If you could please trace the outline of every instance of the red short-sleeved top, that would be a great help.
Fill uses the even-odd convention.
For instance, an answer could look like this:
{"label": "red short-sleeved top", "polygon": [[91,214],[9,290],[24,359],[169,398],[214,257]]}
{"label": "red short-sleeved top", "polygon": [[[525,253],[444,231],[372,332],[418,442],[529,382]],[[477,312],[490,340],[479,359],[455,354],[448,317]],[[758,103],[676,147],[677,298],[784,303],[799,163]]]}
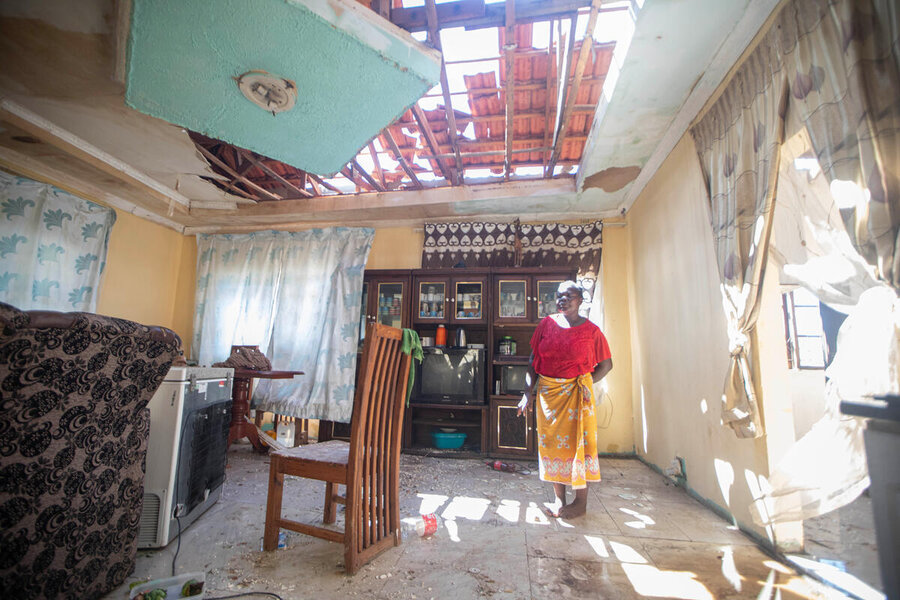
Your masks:
{"label": "red short-sleeved top", "polygon": [[597,364],[612,357],[608,343],[599,327],[591,321],[587,321],[575,327],[566,328],[559,326],[552,316],[547,316],[540,322],[531,339],[531,348],[534,355],[533,367],[536,373],[549,377],[571,379],[583,374],[592,372]]}

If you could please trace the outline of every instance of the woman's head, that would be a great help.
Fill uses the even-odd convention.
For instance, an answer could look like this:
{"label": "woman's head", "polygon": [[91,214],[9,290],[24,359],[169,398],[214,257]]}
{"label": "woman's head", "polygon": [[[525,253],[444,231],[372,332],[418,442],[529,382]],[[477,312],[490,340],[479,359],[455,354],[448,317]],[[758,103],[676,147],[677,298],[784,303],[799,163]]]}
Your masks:
{"label": "woman's head", "polygon": [[582,285],[572,280],[568,280],[561,283],[557,289],[556,298],[557,309],[562,313],[570,313],[576,315],[583,302],[588,299],[587,293]]}

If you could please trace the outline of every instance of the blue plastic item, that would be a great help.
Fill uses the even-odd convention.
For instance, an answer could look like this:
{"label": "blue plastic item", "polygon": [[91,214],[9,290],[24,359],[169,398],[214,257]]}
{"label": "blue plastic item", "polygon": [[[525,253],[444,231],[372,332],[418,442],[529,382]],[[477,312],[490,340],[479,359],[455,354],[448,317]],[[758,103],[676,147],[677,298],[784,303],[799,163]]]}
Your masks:
{"label": "blue plastic item", "polygon": [[434,446],[439,449],[457,449],[462,446],[466,438],[466,434],[461,432],[444,432],[434,431],[432,435]]}

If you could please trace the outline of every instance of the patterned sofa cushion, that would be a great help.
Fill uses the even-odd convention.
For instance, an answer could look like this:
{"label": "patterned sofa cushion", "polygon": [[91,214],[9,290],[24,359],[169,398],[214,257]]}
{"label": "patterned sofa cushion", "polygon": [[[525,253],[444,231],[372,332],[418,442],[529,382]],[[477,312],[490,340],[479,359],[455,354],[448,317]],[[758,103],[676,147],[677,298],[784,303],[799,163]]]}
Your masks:
{"label": "patterned sofa cushion", "polygon": [[0,587],[6,598],[95,598],[122,583],[134,568],[143,495],[144,462],[149,430],[149,410],[145,407],[180,351],[181,340],[170,330],[87,313],[24,312],[0,302],[0,528]]}

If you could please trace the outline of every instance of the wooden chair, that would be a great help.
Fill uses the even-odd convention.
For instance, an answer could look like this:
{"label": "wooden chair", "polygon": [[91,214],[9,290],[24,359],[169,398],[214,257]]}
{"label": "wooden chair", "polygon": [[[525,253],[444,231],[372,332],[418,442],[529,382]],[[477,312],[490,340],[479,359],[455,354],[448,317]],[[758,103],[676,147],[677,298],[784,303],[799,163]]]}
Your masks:
{"label": "wooden chair", "polygon": [[[282,528],[345,544],[345,570],[352,575],[364,564],[388,547],[400,545],[399,494],[399,456],[408,377],[411,358],[401,351],[402,330],[372,322],[367,329],[354,401],[350,442],[336,440],[269,453],[271,460],[263,548],[267,550],[276,550],[279,531]],[[345,504],[345,526],[343,532],[293,521],[281,516],[284,475],[292,475],[326,482],[323,523],[335,523],[337,503]],[[346,485],[346,498],[337,494],[337,485]]]}

